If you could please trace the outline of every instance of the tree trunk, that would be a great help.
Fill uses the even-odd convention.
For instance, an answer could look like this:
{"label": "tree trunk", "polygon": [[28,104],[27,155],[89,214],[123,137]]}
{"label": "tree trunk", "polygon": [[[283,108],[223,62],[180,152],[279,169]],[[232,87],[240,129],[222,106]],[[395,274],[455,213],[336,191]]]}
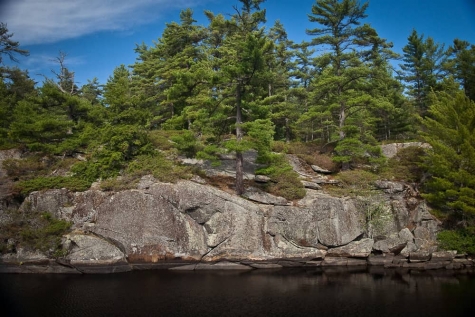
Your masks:
{"label": "tree trunk", "polygon": [[[241,107],[242,99],[242,87],[239,83],[236,89],[236,138],[237,142],[241,142],[243,136],[242,125],[241,127],[242,121],[242,111]],[[237,195],[242,195],[244,192],[243,169],[243,155],[241,151],[236,151],[236,177],[235,190]]]}
{"label": "tree trunk", "polygon": [[339,136],[340,140],[343,140],[345,137],[346,136],[344,131],[343,129],[345,125],[346,114],[345,111],[345,106],[344,102],[340,102],[339,122]]}

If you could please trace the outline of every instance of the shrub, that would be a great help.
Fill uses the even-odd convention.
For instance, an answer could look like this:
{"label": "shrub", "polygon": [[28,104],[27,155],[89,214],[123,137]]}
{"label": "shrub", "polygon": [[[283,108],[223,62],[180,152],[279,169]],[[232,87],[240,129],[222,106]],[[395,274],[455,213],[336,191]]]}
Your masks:
{"label": "shrub", "polygon": [[327,155],[314,153],[310,155],[308,154],[298,154],[297,156],[304,161],[309,165],[316,165],[320,167],[328,170],[333,171],[337,169],[337,164]]}
{"label": "shrub", "polygon": [[340,186],[330,186],[326,189],[332,194],[338,196],[367,196],[371,195],[374,187],[374,182],[378,179],[377,175],[365,170],[350,170],[346,171],[342,171],[337,176],[336,174],[335,179],[340,181]]}
{"label": "shrub", "polygon": [[92,183],[86,180],[73,177],[57,176],[49,177],[45,177],[41,176],[28,180],[23,180],[15,183],[13,187],[13,191],[22,195],[25,196],[34,191],[49,189],[55,189],[66,188],[72,191],[86,191]]}
{"label": "shrub", "polygon": [[423,148],[417,147],[412,146],[412,147],[403,148],[392,158],[388,160],[386,167],[381,171],[381,176],[388,179],[392,179],[400,181],[416,182],[420,182],[423,176],[425,169],[421,166],[424,161],[425,151]]}
{"label": "shrub", "polygon": [[475,254],[475,227],[469,227],[461,229],[453,230],[446,230],[439,232],[437,239],[438,239],[440,247],[447,250],[456,250],[461,253]]}
{"label": "shrub", "polygon": [[191,178],[191,169],[188,167],[180,165],[170,160],[160,153],[156,153],[153,155],[143,155],[139,156],[133,161],[129,165],[125,171],[125,175],[129,175],[135,177],[141,177],[145,175],[152,174],[157,179],[164,182],[174,182],[180,179]]}
{"label": "shrub", "polygon": [[256,174],[266,175],[270,177],[273,182],[268,184],[264,189],[268,191],[269,193],[283,197],[289,200],[301,199],[305,196],[306,192],[299,178],[287,161],[284,155],[278,154],[270,154],[269,156],[271,163],[270,165],[264,168],[257,170]]}
{"label": "shrub", "polygon": [[[24,213],[14,212],[10,212],[12,220],[11,222],[0,224],[0,249],[2,253],[9,252],[14,252],[16,246],[31,249],[39,250],[51,256],[56,257],[66,255],[67,251],[62,249],[61,240],[62,235],[68,232],[72,223],[55,218],[50,212],[33,212],[29,211]],[[17,246],[9,245],[4,243],[10,239],[15,240]]]}
{"label": "shrub", "polygon": [[7,159],[2,163],[3,167],[7,173],[8,176],[12,178],[17,178],[28,175],[33,174],[42,173],[47,166],[42,162],[40,158],[36,156],[32,156],[25,159]]}

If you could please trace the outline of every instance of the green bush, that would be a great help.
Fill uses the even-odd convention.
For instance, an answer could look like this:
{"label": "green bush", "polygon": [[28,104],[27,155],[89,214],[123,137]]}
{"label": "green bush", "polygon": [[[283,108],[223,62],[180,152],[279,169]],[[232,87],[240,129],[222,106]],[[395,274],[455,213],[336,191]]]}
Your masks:
{"label": "green bush", "polygon": [[330,186],[326,188],[329,193],[338,196],[367,196],[371,195],[374,188],[374,182],[378,179],[378,175],[377,175],[365,170],[350,170],[346,171],[342,171],[334,178],[340,182],[339,186]]}
{"label": "green bush", "polygon": [[425,171],[422,165],[424,161],[425,154],[425,150],[419,147],[411,147],[403,148],[392,158],[388,160],[386,167],[382,169],[381,173],[381,177],[392,180],[402,181],[415,182],[419,183],[421,180]]}
{"label": "green bush", "polygon": [[264,189],[272,194],[283,197],[289,200],[301,199],[305,196],[306,192],[297,174],[293,170],[293,169],[287,161],[284,155],[272,153],[269,156],[271,163],[270,165],[264,168],[257,170],[255,174],[259,174],[268,176],[273,180]]}
{"label": "green bush", "polygon": [[180,165],[173,161],[167,158],[162,153],[156,153],[152,155],[141,155],[131,162],[125,172],[125,175],[129,175],[137,177],[141,177],[145,175],[151,174],[157,179],[164,182],[174,182],[180,179],[186,179],[191,177],[191,171],[188,167]]}
{"label": "green bush", "polygon": [[[11,222],[0,224],[0,251],[3,253],[10,252],[14,252],[16,247],[20,247],[30,249],[39,250],[53,257],[63,256],[68,252],[62,249],[61,241],[61,237],[70,230],[71,223],[66,221],[55,218],[50,212],[34,212],[30,211],[22,213],[10,211],[12,220]],[[9,239],[13,239],[16,243],[15,247],[6,243]]]}
{"label": "green bush", "polygon": [[40,176],[29,180],[23,180],[15,183],[13,187],[13,191],[22,195],[25,196],[34,191],[38,191],[48,189],[55,189],[66,188],[72,191],[83,191],[87,190],[90,186],[92,182],[74,177],[59,176],[47,177]]}
{"label": "green bush", "polygon": [[438,239],[440,247],[447,250],[456,250],[460,253],[475,254],[475,227],[469,227],[461,229],[453,230],[446,230],[439,232],[437,239]]}

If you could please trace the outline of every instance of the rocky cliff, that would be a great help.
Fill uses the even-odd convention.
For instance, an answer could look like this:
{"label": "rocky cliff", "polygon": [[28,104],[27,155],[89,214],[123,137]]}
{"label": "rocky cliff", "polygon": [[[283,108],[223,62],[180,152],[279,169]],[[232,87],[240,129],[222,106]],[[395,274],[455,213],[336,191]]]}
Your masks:
{"label": "rocky cliff", "polygon": [[[13,224],[11,210],[24,215],[49,213],[72,224],[71,231],[62,237],[63,252],[53,258],[35,249],[26,249],[16,245],[14,239],[9,239],[10,251],[0,257],[0,272],[63,272],[76,273],[115,272],[158,267],[165,267],[184,270],[274,268],[292,266],[377,265],[388,267],[401,267],[421,269],[448,268],[461,268],[473,266],[473,261],[455,252],[438,250],[436,240],[440,225],[416,190],[409,184],[377,180],[370,196],[333,197],[322,186],[338,186],[336,182],[324,175],[332,172],[314,166],[304,167],[296,156],[288,155],[289,163],[301,177],[307,195],[299,201],[288,201],[251,187],[240,197],[206,184],[205,180],[195,176],[194,181],[180,181],[175,184],[158,182],[152,176],[144,176],[135,189],[114,192],[102,191],[98,185],[84,192],[72,192],[65,189],[58,189],[31,193],[19,206],[11,206],[6,194],[2,193],[0,208],[0,224]],[[231,165],[222,164],[228,168],[221,172],[206,166],[200,166],[207,173],[230,174]],[[246,174],[248,178],[254,178],[253,155],[249,156]],[[20,156],[16,151],[4,151],[0,160]],[[256,182],[270,181],[256,178]]]}
{"label": "rocky cliff", "polygon": [[[240,269],[311,265],[379,265],[421,268],[464,267],[473,264],[469,259],[456,259],[455,252],[438,252],[434,238],[438,229],[438,221],[429,213],[426,205],[409,186],[390,182],[377,182],[380,192],[377,200],[362,205],[360,198],[337,198],[318,190],[307,189],[307,194],[302,200],[291,202],[261,192],[252,200],[236,196],[212,187],[191,181],[181,181],[175,184],[158,182],[146,175],[135,189],[116,192],[106,192],[95,189],[77,193],[62,189],[31,193],[18,210],[23,213],[48,211],[57,217],[73,222],[72,232],[64,236],[63,245],[68,255],[53,261],[40,254],[19,250],[14,254],[2,255],[3,271],[64,272],[112,272],[157,266],[163,266],[179,269]],[[368,220],[368,212],[376,204],[380,213]]]}

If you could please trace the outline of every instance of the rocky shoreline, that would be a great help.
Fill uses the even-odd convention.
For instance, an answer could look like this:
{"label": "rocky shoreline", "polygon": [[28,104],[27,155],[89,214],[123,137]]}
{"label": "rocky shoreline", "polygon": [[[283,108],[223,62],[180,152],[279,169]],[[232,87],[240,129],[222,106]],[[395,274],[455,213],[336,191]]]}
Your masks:
{"label": "rocky shoreline", "polygon": [[6,204],[0,205],[0,223],[14,225],[14,216],[46,213],[71,224],[71,231],[61,237],[62,254],[54,256],[25,248],[14,239],[8,239],[9,252],[0,256],[0,273],[111,273],[145,269],[202,270],[231,270],[276,269],[290,267],[335,267],[361,266],[421,270],[439,269],[460,271],[474,268],[474,259],[451,251],[439,250],[436,238],[442,224],[430,212],[430,208],[411,184],[388,181],[376,181],[371,195],[334,197],[320,185],[336,186],[320,169],[312,167],[315,175],[300,166],[297,157],[289,157],[294,169],[301,175],[306,189],[306,196],[299,201],[289,201],[249,186],[241,197],[208,185],[203,179],[182,180],[174,184],[159,182],[151,176],[144,176],[134,189],[118,191],[103,191],[96,185],[83,192],[73,192],[66,189],[55,189],[32,193],[12,212]]}
{"label": "rocky shoreline", "polygon": [[103,274],[127,272],[135,270],[149,270],[164,269],[182,271],[227,271],[231,270],[240,271],[259,269],[314,268],[321,268],[340,267],[349,268],[353,267],[368,268],[400,269],[408,271],[427,271],[432,270],[451,271],[455,274],[470,272],[475,273],[475,261],[465,256],[457,256],[452,252],[434,252],[428,260],[418,258],[408,259],[402,256],[386,255],[372,255],[366,258],[332,257],[327,257],[323,260],[303,259],[279,259],[267,261],[242,261],[238,262],[224,261],[209,263],[176,261],[153,263],[104,263],[72,264],[66,261],[49,259],[20,262],[6,262],[0,263],[0,273],[77,274]]}

